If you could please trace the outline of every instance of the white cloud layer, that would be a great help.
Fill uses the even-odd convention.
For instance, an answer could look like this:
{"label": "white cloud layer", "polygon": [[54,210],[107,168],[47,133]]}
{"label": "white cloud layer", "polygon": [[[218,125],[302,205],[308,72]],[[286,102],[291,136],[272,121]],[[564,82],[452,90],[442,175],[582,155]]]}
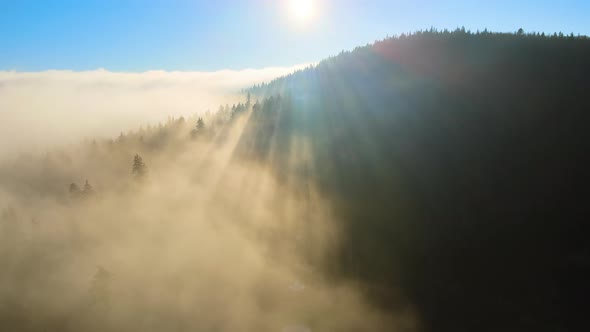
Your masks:
{"label": "white cloud layer", "polygon": [[101,70],[77,72],[71,71],[18,72],[12,71],[0,71],[0,155],[22,151],[42,151],[48,146],[72,143],[84,138],[97,138],[116,135],[120,132],[136,128],[143,124],[160,122],[170,116],[185,116],[216,109],[222,104],[235,102],[240,89],[290,73],[308,65],[304,64],[291,67],[273,67],[261,69],[227,70],[212,72],[181,72],[151,71],[140,73],[123,73]]}

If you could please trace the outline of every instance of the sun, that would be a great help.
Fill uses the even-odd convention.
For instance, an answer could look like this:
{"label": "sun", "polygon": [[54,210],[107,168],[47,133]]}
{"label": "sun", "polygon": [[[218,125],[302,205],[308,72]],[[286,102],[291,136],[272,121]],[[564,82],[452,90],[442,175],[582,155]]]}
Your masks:
{"label": "sun", "polygon": [[289,0],[289,9],[291,14],[296,20],[301,21],[307,21],[311,19],[315,15],[316,11],[316,5],[314,0]]}

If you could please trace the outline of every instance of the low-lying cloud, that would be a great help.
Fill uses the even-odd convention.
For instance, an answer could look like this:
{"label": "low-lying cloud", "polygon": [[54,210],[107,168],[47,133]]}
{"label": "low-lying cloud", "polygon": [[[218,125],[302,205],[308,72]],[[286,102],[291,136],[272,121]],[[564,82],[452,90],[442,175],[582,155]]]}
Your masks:
{"label": "low-lying cloud", "polygon": [[220,104],[232,103],[238,100],[236,94],[243,88],[284,75],[308,65],[304,64],[290,67],[271,67],[262,69],[224,70],[212,72],[181,72],[151,71],[139,73],[110,72],[102,69],[82,72],[55,70],[35,72],[0,71],[0,154],[37,150],[41,152],[49,146],[76,142],[83,138],[93,139],[116,135],[149,123],[153,124],[164,120],[169,116],[184,116],[216,110]]}
{"label": "low-lying cloud", "polygon": [[[329,197],[316,187],[311,178],[291,171],[279,177],[277,170],[250,153],[259,148],[252,138],[262,136],[253,107],[229,116],[225,111],[203,117],[207,127],[193,135],[194,119],[168,121],[161,127],[134,132],[114,141],[100,141],[51,151],[41,156],[24,156],[0,163],[0,302],[0,331],[114,332],[119,331],[257,331],[366,331],[413,330],[413,312],[391,315],[368,302],[363,285],[328,273],[332,254],[339,246],[341,223]],[[312,168],[307,138],[301,136],[291,144],[288,169]],[[139,163],[143,172],[133,172]]]}

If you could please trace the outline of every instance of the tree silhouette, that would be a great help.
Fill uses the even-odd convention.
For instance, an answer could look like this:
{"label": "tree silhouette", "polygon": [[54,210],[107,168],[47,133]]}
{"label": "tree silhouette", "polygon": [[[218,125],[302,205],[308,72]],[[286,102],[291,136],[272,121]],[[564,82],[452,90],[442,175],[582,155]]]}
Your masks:
{"label": "tree silhouette", "polygon": [[201,118],[199,118],[196,125],[196,129],[199,131],[201,131],[205,129],[205,125],[203,119]]}
{"label": "tree silhouette", "polygon": [[191,131],[191,135],[194,137],[197,137],[203,134],[205,130],[205,124],[202,118],[200,117],[199,117],[196,124],[195,128]]}
{"label": "tree silhouette", "polygon": [[84,195],[91,195],[94,191],[93,187],[89,184],[88,180],[86,180],[84,185],[83,192]]}
{"label": "tree silhouette", "polygon": [[147,175],[147,167],[143,161],[142,157],[140,155],[136,154],[134,157],[132,169],[132,173],[136,179],[142,179],[146,177]]}
{"label": "tree silhouette", "polygon": [[89,291],[91,298],[93,309],[99,314],[105,314],[109,310],[110,306],[110,290],[111,276],[110,272],[103,267],[99,266],[92,280],[91,286]]}

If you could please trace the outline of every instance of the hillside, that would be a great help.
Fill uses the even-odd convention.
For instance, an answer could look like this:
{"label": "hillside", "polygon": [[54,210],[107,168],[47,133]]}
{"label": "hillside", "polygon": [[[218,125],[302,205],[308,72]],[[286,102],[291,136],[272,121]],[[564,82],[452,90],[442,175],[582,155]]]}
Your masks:
{"label": "hillside", "polygon": [[[257,155],[270,156],[279,174],[297,172],[283,164],[295,152],[289,149],[295,137],[305,137],[311,157],[305,172],[334,201],[345,239],[332,261],[332,273],[365,282],[374,300],[386,307],[397,308],[400,296],[415,307],[425,328],[433,331],[568,330],[584,321],[583,300],[589,289],[583,273],[590,263],[586,203],[583,194],[588,186],[588,172],[590,89],[590,39],[563,35],[472,33],[459,30],[452,32],[424,32],[387,39],[322,61],[319,65],[249,90],[267,100],[259,107],[274,126],[260,131]],[[280,106],[276,106],[276,95],[281,95]]]}
{"label": "hillside", "polygon": [[586,201],[590,108],[590,38],[559,35],[476,33],[459,30],[452,32],[422,32],[390,38],[321,61],[318,65],[246,90],[243,103],[221,106],[217,112],[176,119],[127,133],[107,141],[89,141],[37,155],[27,155],[0,162],[0,267],[0,330],[37,331],[285,331],[290,326],[305,326],[314,331],[571,331],[585,325],[585,299],[588,291],[586,270],[590,264]]}

